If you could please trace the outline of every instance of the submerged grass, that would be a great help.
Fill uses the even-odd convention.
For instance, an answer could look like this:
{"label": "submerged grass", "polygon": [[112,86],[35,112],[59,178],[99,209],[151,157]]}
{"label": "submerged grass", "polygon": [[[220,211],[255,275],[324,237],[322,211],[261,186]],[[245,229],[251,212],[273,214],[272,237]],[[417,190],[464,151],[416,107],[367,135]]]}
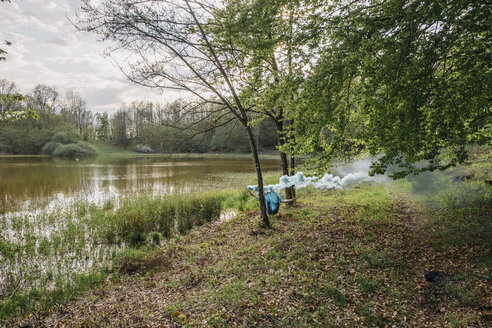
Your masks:
{"label": "submerged grass", "polygon": [[57,278],[54,288],[49,288],[46,286],[36,286],[26,291],[19,291],[15,290],[0,302],[0,320],[4,320],[16,314],[27,313],[33,313],[41,311],[49,311],[57,304],[71,300],[75,296],[90,289],[99,283],[103,282],[110,270],[108,266],[103,268],[83,274],[73,274],[70,280],[66,280],[61,277]]}

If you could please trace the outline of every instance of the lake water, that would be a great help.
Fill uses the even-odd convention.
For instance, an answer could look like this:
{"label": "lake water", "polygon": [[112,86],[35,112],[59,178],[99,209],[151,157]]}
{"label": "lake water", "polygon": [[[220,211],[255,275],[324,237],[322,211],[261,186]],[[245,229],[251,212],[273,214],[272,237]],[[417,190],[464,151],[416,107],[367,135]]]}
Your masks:
{"label": "lake water", "polygon": [[[188,158],[184,157],[173,158],[157,156],[153,157],[100,157],[90,160],[76,161],[37,157],[0,157],[0,214],[10,212],[38,210],[55,207],[81,200],[90,202],[101,203],[109,199],[115,199],[124,194],[142,194],[154,196],[184,192],[237,188],[252,182],[255,176],[251,156],[225,157],[208,156]],[[274,157],[262,160],[262,170],[267,171],[278,171],[280,176],[279,160]]]}

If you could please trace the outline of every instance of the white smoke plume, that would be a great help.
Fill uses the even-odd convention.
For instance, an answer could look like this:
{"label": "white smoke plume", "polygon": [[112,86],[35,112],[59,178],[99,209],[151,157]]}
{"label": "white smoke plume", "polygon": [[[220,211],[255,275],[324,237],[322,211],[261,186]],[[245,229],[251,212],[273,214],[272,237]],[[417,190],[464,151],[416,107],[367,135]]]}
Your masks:
{"label": "white smoke plume", "polygon": [[[291,187],[293,186],[297,189],[303,188],[308,186],[312,186],[319,189],[342,189],[345,187],[358,184],[364,182],[374,182],[379,183],[388,181],[388,177],[380,175],[372,177],[368,174],[372,160],[364,160],[354,161],[347,165],[337,167],[333,170],[341,176],[336,176],[326,173],[322,178],[314,177],[305,177],[303,173],[299,172],[293,176],[281,176],[278,184],[264,186],[265,191],[272,190],[277,190]],[[258,191],[257,185],[252,185],[246,188],[253,191]]]}

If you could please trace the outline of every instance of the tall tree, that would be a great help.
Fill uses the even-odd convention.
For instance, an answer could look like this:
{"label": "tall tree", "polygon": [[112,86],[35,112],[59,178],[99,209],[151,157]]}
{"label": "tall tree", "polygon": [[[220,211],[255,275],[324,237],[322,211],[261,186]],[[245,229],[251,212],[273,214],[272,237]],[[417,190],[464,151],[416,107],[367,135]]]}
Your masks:
{"label": "tall tree", "polygon": [[[378,158],[372,167],[372,173],[382,173],[392,166],[392,176],[397,177],[426,170],[445,169],[467,159],[466,145],[489,142],[491,134],[490,115],[491,111],[492,67],[490,5],[483,1],[463,0],[436,1],[428,0],[373,0],[369,1],[341,1],[335,16],[330,17],[329,41],[325,50],[325,56],[305,88],[298,114],[308,108],[312,115],[297,122],[297,133],[308,132],[299,145],[300,150],[309,151],[317,147],[328,149],[338,142],[342,143],[352,136],[357,140],[363,140],[370,153]],[[319,123],[309,127],[307,122],[314,117]]]}
{"label": "tall tree", "polygon": [[42,112],[46,112],[50,114],[54,114],[57,111],[58,107],[59,94],[57,90],[53,87],[48,86],[43,84],[37,84],[32,91],[29,96],[30,100],[35,107]]}
{"label": "tall tree", "polygon": [[[251,110],[255,115],[255,122],[260,122],[266,117],[274,122],[277,131],[280,153],[280,161],[283,174],[288,175],[294,173],[294,156],[290,156],[290,173],[288,154],[292,150],[285,145],[289,137],[287,131],[292,123],[287,116],[292,107],[306,72],[315,61],[316,55],[314,50],[320,41],[320,28],[316,23],[321,5],[318,1],[307,0],[299,1],[277,0],[268,1],[258,0],[230,0],[217,17],[218,21],[211,25],[210,32],[214,34],[213,42],[224,48],[231,49],[231,61],[237,62],[236,78],[243,86],[240,95],[246,103],[253,104]],[[294,195],[294,188],[287,188],[286,197],[291,199]]]}
{"label": "tall tree", "polygon": [[122,108],[113,116],[112,123],[112,128],[113,138],[116,144],[122,146],[126,149],[130,142],[128,135],[129,116],[126,110]]}
{"label": "tall tree", "polygon": [[72,121],[80,135],[86,140],[87,140],[89,132],[89,127],[92,123],[93,119],[93,115],[87,108],[87,104],[85,100],[77,93],[73,91],[68,91],[66,94],[62,104],[62,110],[66,111],[70,120]]}
{"label": "tall tree", "polygon": [[18,109],[19,103],[13,99],[13,95],[18,94],[17,88],[14,82],[9,81],[5,79],[0,79],[0,114],[2,115],[6,113],[10,110],[14,110]]}
{"label": "tall tree", "polygon": [[237,67],[237,63],[230,60],[233,55],[231,49],[216,47],[206,32],[210,21],[214,20],[217,10],[216,1],[175,0],[149,1],[126,0],[118,1],[113,0],[97,1],[84,0],[77,25],[80,30],[98,33],[101,40],[110,40],[116,43],[118,47],[132,52],[138,59],[128,65],[127,75],[132,81],[151,88],[181,90],[190,93],[200,100],[203,105],[214,104],[227,111],[241,123],[247,133],[257,177],[259,196],[261,224],[266,227],[270,226],[266,210],[263,186],[263,180],[256,140],[250,125],[251,121],[248,111],[250,104],[244,103],[239,94],[242,84],[231,74]]}
{"label": "tall tree", "polygon": [[107,112],[101,113],[103,114],[96,113],[96,135],[99,140],[108,140],[110,135],[110,128],[109,117]]}

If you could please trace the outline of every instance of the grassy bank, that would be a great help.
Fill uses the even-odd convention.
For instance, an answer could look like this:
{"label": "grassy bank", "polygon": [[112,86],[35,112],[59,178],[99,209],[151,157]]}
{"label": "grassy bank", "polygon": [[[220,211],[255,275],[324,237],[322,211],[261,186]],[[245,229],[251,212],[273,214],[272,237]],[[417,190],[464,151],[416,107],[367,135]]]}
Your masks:
{"label": "grassy bank", "polygon": [[[210,159],[221,158],[219,159],[228,158],[251,158],[251,153],[143,153],[113,145],[104,143],[98,143],[94,146],[96,146],[98,150],[98,154],[101,156],[122,157],[166,157],[178,159],[183,158],[201,158]],[[261,158],[266,159],[279,159],[279,153],[274,151],[264,153],[260,153]]]}
{"label": "grassy bank", "polygon": [[[15,322],[50,326],[61,325],[91,327],[111,326],[168,327],[192,326],[231,327],[247,326],[278,327],[329,327],[348,326],[383,327],[388,326],[411,327],[485,327],[491,321],[491,251],[492,229],[489,215],[492,210],[490,188],[484,183],[467,183],[467,187],[478,191],[465,202],[449,202],[450,196],[460,200],[460,190],[443,190],[441,196],[437,192],[431,206],[420,200],[418,194],[409,193],[416,184],[406,182],[395,185],[363,186],[344,191],[301,193],[296,207],[282,207],[280,215],[272,218],[274,228],[268,231],[258,230],[256,213],[246,206],[245,213],[228,222],[200,225],[184,235],[177,233],[151,252],[149,246],[139,249],[128,249],[117,262],[113,276],[118,276],[117,280],[109,280],[93,289],[87,295],[48,312],[40,312],[35,316]],[[434,271],[438,278],[428,282],[424,276]]]}

